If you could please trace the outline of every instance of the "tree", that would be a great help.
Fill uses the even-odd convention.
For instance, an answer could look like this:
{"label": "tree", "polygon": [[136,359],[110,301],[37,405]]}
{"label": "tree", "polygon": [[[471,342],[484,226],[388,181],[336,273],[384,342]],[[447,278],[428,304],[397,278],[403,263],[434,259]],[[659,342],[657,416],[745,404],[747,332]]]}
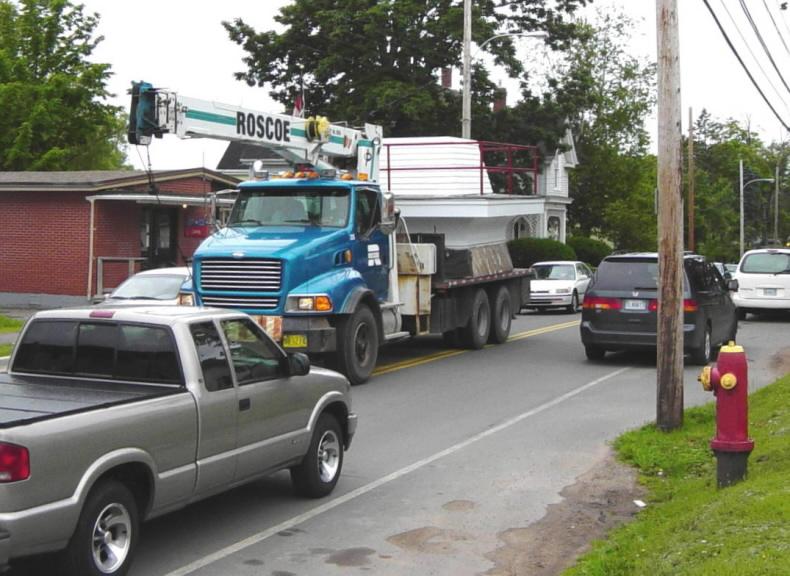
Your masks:
{"label": "tree", "polygon": [[[618,248],[644,248],[647,243],[645,233],[655,229],[655,225],[628,233],[620,226],[631,224],[633,216],[639,216],[640,221],[655,220],[652,201],[655,179],[650,180],[644,175],[653,173],[646,156],[649,139],[644,122],[655,102],[655,64],[630,52],[628,42],[634,26],[634,21],[621,13],[599,13],[595,21],[584,26],[585,33],[567,53],[569,58],[565,74],[556,81],[558,105],[569,114],[570,124],[576,137],[576,150],[581,164],[571,174],[571,196],[574,201],[569,210],[570,227],[584,235],[596,234],[613,240]],[[621,215],[617,210],[638,209],[647,211],[636,214]],[[649,245],[655,246],[655,235]]]}
{"label": "tree", "polygon": [[[461,94],[441,88],[435,76],[442,68],[459,66],[462,55],[463,23],[463,1],[459,0],[296,0],[282,9],[275,20],[284,27],[283,32],[258,32],[240,19],[223,23],[232,40],[245,48],[247,70],[235,75],[250,85],[271,86],[270,97],[289,106],[303,85],[309,111],[359,125],[365,121],[382,124],[388,136],[451,135],[460,133]],[[589,0],[513,0],[504,7],[490,0],[473,4],[473,37],[479,44],[497,34],[541,30],[550,32],[552,46],[567,47],[576,27],[567,18]],[[495,88],[483,66],[475,65],[473,72],[473,118],[489,117]],[[514,78],[523,71],[511,38],[505,37],[489,42],[485,48]]]}
{"label": "tree", "polygon": [[51,170],[114,169],[122,166],[125,156],[122,150],[125,122],[121,109],[106,103],[110,64],[89,63],[88,59],[103,37],[93,37],[99,15],[85,15],[82,5],[74,5],[67,0],[0,0],[0,110],[0,170]]}

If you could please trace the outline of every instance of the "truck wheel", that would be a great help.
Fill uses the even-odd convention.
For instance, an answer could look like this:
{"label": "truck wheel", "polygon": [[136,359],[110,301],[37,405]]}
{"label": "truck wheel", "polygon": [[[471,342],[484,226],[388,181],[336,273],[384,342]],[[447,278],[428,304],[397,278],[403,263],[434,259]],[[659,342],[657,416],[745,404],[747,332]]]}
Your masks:
{"label": "truck wheel", "polygon": [[344,453],[343,438],[339,424],[333,414],[325,413],[319,417],[308,451],[300,465],[291,468],[291,477],[294,488],[299,495],[312,498],[319,498],[327,495],[332,492],[339,478],[342,467]]}
{"label": "truck wheel", "polygon": [[491,323],[488,341],[494,344],[501,344],[507,341],[511,328],[512,316],[510,292],[506,286],[499,286],[495,294],[493,301],[493,312],[491,316]]}
{"label": "truck wheel", "polygon": [[465,347],[472,349],[480,349],[484,346],[488,339],[490,330],[490,307],[488,297],[484,289],[478,289],[475,294],[473,299],[471,315],[469,321],[461,330],[462,341]]}
{"label": "truck wheel", "polygon": [[138,538],[139,519],[136,501],[130,490],[123,484],[115,480],[106,480],[94,487],[89,494],[81,513],[74,533],[65,552],[65,564],[66,572],[74,576],[117,576],[126,574],[129,569]]}
{"label": "truck wheel", "polygon": [[339,327],[338,354],[338,368],[349,380],[353,384],[360,384],[365,382],[370,376],[376,364],[379,344],[377,325],[373,314],[369,307],[361,304],[351,316],[342,320]]}

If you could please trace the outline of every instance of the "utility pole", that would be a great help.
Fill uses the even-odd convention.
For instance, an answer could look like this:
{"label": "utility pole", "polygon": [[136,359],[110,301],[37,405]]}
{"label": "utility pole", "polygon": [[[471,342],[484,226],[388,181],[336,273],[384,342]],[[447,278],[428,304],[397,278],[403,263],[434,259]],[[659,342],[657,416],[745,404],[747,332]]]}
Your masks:
{"label": "utility pole", "polygon": [[774,206],[774,241],[778,246],[782,246],[783,243],[780,242],[778,230],[779,214],[779,164],[777,163],[775,170],[775,183]]}
{"label": "utility pole", "polygon": [[683,335],[682,280],[683,268],[682,169],[681,165],[682,149],[680,94],[678,16],[676,0],[656,0],[658,79],[658,205],[659,292],[657,352],[657,426],[662,430],[667,431],[681,427],[683,420]]}
{"label": "utility pole", "polygon": [[688,148],[688,196],[687,200],[688,222],[688,250],[695,251],[695,179],[694,149],[694,141],[693,114],[692,107],[689,107],[689,125]]}
{"label": "utility pole", "polygon": [[463,82],[462,105],[462,138],[471,139],[471,53],[472,17],[471,0],[464,0],[463,39]]}

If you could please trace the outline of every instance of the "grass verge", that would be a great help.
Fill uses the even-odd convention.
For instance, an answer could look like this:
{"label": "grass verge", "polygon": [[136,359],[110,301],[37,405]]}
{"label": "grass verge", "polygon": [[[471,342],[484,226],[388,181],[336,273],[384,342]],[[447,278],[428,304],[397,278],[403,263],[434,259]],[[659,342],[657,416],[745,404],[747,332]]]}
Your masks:
{"label": "grass verge", "polygon": [[759,576],[787,574],[790,562],[790,393],[790,374],[750,396],[750,434],[756,445],[749,459],[748,478],[739,484],[720,490],[716,489],[716,464],[708,443],[715,430],[714,404],[686,410],[683,430],[666,433],[659,432],[651,425],[624,434],[616,440],[615,447],[621,460],[639,469],[640,481],[648,487],[648,505],[634,521],[612,532],[606,540],[594,543],[592,550],[565,572],[564,576],[601,576],[640,575]]}
{"label": "grass verge", "polygon": [[20,330],[24,324],[24,322],[20,320],[1,315],[0,316],[0,333],[16,332]]}
{"label": "grass verge", "polygon": [[2,357],[9,356],[11,352],[13,344],[0,344],[0,357]]}

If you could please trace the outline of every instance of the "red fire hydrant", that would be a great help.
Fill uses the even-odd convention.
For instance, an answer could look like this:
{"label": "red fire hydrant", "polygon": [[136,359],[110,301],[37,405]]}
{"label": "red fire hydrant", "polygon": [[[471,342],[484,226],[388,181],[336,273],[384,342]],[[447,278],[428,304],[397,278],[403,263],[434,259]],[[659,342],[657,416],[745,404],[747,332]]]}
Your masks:
{"label": "red fire hydrant", "polygon": [[746,355],[743,348],[731,342],[721,347],[716,366],[706,366],[698,378],[706,391],[712,390],[716,397],[716,435],[709,444],[717,457],[717,483],[720,488],[731,485],[745,478],[747,470],[747,459],[754,446],[754,442],[748,436],[748,371]]}

